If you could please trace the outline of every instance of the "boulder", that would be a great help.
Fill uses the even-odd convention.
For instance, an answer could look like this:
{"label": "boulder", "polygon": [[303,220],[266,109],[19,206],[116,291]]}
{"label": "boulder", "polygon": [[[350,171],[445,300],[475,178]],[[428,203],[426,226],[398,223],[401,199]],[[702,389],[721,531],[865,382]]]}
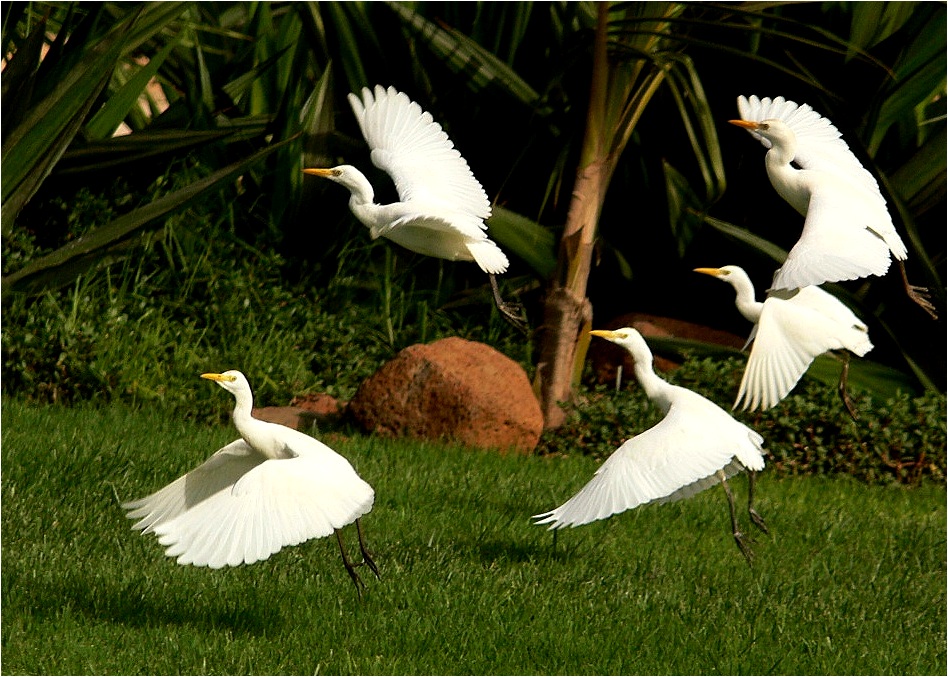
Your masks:
{"label": "boulder", "polygon": [[292,406],[279,407],[277,406],[254,408],[251,415],[261,420],[286,426],[297,430],[306,432],[312,428],[315,418],[314,414],[300,407]]}
{"label": "boulder", "polygon": [[366,430],[377,434],[452,441],[468,446],[530,453],[535,448],[543,428],[543,417],[525,371],[514,361],[487,345],[458,338],[448,338],[424,345],[414,345],[403,350],[361,385],[348,407],[350,413]]}

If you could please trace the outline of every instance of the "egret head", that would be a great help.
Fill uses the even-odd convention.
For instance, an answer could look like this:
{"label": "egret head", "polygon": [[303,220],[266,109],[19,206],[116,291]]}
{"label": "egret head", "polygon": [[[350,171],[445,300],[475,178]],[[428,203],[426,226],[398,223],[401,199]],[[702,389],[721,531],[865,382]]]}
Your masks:
{"label": "egret head", "polygon": [[732,265],[729,265],[718,268],[697,268],[693,270],[695,272],[712,276],[726,281],[733,276],[739,276],[739,274],[744,272],[741,268]]}
{"label": "egret head", "polygon": [[617,330],[594,330],[590,331],[591,335],[600,337],[610,341],[624,348],[630,352],[634,362],[646,361],[651,362],[651,353],[644,339],[636,329],[629,327],[625,327]]}
{"label": "egret head", "polygon": [[751,133],[755,138],[762,138],[767,140],[771,146],[776,146],[789,149],[795,147],[796,143],[796,138],[794,133],[788,125],[779,119],[769,119],[761,121],[735,120],[729,120],[730,123],[745,129]]}
{"label": "egret head", "polygon": [[368,180],[361,171],[350,165],[341,165],[331,168],[304,168],[302,173],[325,178],[347,187],[354,198],[361,202],[372,202],[374,198],[374,191]]}
{"label": "egret head", "polygon": [[229,370],[222,373],[206,373],[201,375],[201,378],[211,380],[217,382],[221,387],[230,392],[236,394],[243,391],[250,392],[250,387],[246,378],[240,371],[234,370]]}

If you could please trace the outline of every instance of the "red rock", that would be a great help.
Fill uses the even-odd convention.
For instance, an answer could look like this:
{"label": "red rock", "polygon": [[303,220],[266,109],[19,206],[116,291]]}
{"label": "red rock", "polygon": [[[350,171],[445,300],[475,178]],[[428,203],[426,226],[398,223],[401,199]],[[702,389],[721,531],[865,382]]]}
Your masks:
{"label": "red rock", "polygon": [[[603,329],[619,329],[623,327],[634,327],[645,337],[673,337],[700,341],[740,349],[744,346],[746,339],[731,333],[676,319],[639,313],[630,313],[616,318],[596,328]],[[615,383],[618,365],[622,365],[623,382],[634,379],[632,359],[627,350],[605,340],[593,339],[588,354],[597,383]],[[675,369],[681,364],[655,354],[654,363],[656,370],[668,372]]]}
{"label": "red rock", "polygon": [[291,406],[295,406],[310,412],[318,419],[336,419],[342,416],[345,410],[346,405],[335,398],[329,395],[321,393],[314,393],[295,397],[290,402]]}
{"label": "red rock", "polygon": [[524,370],[514,361],[487,345],[458,338],[448,338],[425,345],[414,345],[402,351],[362,384],[349,405],[349,412],[369,431],[377,434],[452,441],[468,446],[530,453],[536,446],[543,427],[543,420],[538,403]]}
{"label": "red rock", "polygon": [[286,426],[300,431],[307,432],[312,428],[315,418],[314,414],[300,407],[291,406],[285,407],[277,407],[268,407],[254,408],[252,414],[258,419]]}

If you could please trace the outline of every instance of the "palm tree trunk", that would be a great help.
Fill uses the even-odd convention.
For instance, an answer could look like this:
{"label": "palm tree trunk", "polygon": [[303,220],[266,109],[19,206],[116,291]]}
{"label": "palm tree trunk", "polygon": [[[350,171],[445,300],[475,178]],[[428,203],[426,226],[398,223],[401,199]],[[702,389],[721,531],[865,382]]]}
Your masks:
{"label": "palm tree trunk", "polygon": [[604,130],[608,71],[606,47],[607,33],[608,3],[600,3],[595,41],[590,101],[582,154],[565,227],[560,243],[557,269],[544,302],[544,315],[540,335],[538,369],[539,395],[546,428],[558,427],[566,418],[560,404],[572,398],[573,385],[579,378],[589,341],[588,332],[592,327],[592,307],[586,295],[597,223],[614,162],[608,155],[608,145]]}

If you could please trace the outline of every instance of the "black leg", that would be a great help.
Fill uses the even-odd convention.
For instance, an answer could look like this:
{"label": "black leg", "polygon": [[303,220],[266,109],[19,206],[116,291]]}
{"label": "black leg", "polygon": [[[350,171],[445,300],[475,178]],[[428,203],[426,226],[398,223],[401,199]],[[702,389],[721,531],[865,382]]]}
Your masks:
{"label": "black leg", "polygon": [[498,310],[504,318],[518,330],[526,332],[528,327],[524,319],[524,310],[522,305],[515,303],[504,301],[501,297],[495,274],[488,274],[495,304]]}
{"label": "black leg", "polygon": [[934,319],[938,317],[934,307],[930,300],[930,293],[928,288],[910,284],[908,280],[904,261],[898,261],[905,289],[908,296]]}
{"label": "black leg", "polygon": [[850,356],[849,351],[843,351],[843,357],[841,358],[843,362],[838,389],[839,394],[846,409],[854,421],[858,420],[858,416],[854,404],[849,396],[847,387]]}
{"label": "black leg", "polygon": [[723,471],[718,471],[718,475],[720,479],[728,500],[729,506],[733,537],[742,554],[745,558],[749,566],[752,565],[753,554],[744,540],[744,536],[738,528],[734,498]]}
{"label": "black leg", "polygon": [[766,534],[770,533],[764,520],[753,507],[754,500],[757,471],[748,471],[749,478],[748,483],[748,513],[753,524]]}
{"label": "black leg", "polygon": [[365,586],[355,570],[355,566],[350,560],[346,552],[342,537],[341,530],[337,529],[335,531],[343,562],[347,572],[355,585],[357,592],[360,598],[362,597],[362,590]]}
{"label": "black leg", "polygon": [[363,532],[360,519],[356,519],[356,524],[359,543],[360,548],[363,559],[363,564],[367,565],[379,581],[381,579],[379,571],[370,553],[365,545]]}

